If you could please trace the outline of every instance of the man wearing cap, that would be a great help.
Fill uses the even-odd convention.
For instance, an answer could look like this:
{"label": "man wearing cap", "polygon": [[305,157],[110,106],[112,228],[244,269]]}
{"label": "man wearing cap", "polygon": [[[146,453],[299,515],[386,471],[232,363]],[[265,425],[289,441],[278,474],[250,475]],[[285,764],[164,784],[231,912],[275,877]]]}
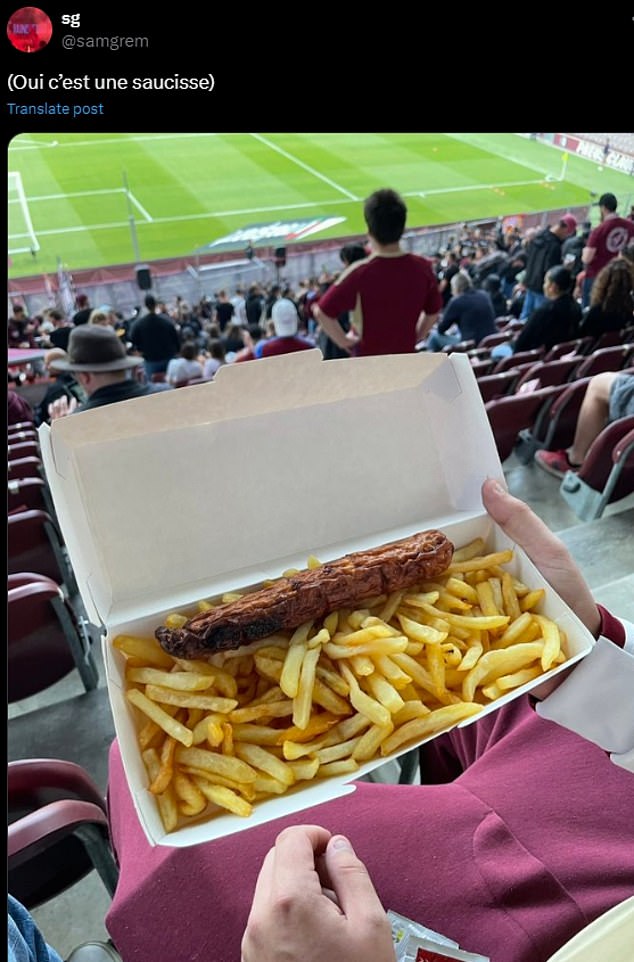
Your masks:
{"label": "man wearing cap", "polygon": [[592,287],[595,279],[603,267],[619,253],[630,241],[634,240],[634,221],[618,216],[616,212],[618,204],[617,199],[613,193],[603,193],[598,202],[601,222],[590,234],[586,245],[582,252],[582,260],[585,270],[585,276],[582,295],[582,309],[588,306]]}
{"label": "man wearing cap", "polygon": [[297,335],[299,316],[295,303],[287,298],[279,298],[272,306],[271,317],[275,331],[275,337],[259,342],[255,347],[254,352],[256,357],[269,357],[313,348],[315,345],[306,339]]}
{"label": "man wearing cap", "polygon": [[82,411],[119,401],[142,397],[160,390],[171,389],[167,384],[141,384],[134,378],[129,376],[129,372],[144,362],[140,356],[128,356],[120,339],[112,328],[95,325],[83,325],[72,330],[69,340],[68,354],[63,358],[55,359],[50,366],[53,370],[73,372],[76,380],[83,390],[87,399],[79,405],[68,400],[66,395],[54,401],[49,407],[49,415],[52,420],[76,411]]}
{"label": "man wearing cap", "polygon": [[543,305],[547,299],[543,289],[544,281],[547,271],[562,262],[562,244],[565,239],[574,235],[577,228],[576,218],[571,214],[565,214],[556,224],[542,230],[537,233],[530,242],[527,249],[527,259],[524,279],[523,283],[526,291],[524,302],[520,316],[520,320],[526,320],[534,310]]}

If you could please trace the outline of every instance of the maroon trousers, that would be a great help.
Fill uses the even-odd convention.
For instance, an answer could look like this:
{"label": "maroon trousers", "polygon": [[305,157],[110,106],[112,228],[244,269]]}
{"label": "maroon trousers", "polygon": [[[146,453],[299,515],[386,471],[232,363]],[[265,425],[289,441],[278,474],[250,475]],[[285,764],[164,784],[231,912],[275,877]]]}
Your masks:
{"label": "maroon trousers", "polygon": [[105,924],[126,962],[239,962],[241,941],[262,859],[281,829],[290,824],[315,823],[348,836],[366,864],[385,908],[390,908],[456,940],[464,949],[489,956],[492,962],[542,962],[586,924],[634,892],[634,775],[614,765],[599,748],[557,725],[537,717],[524,696],[475,723],[429,742],[421,751],[423,785],[358,784],[354,794],[223,839],[184,849],[149,846],[138,822],[128,790],[116,741],[110,752],[109,800],[112,836],[121,868],[120,882]]}

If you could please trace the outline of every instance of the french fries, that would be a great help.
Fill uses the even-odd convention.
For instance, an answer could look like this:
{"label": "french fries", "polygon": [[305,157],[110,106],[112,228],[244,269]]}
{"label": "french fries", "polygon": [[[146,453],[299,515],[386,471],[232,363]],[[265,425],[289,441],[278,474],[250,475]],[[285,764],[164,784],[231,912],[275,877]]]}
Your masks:
{"label": "french fries", "polygon": [[[120,635],[112,643],[126,659],[126,698],[136,714],[139,745],[148,775],[148,784],[168,832],[187,822],[228,812],[248,819],[259,801],[331,775],[353,774],[366,762],[400,752],[479,713],[491,701],[533,680],[565,660],[566,640],[558,626],[540,611],[546,592],[523,585],[503,567],[513,559],[512,550],[488,552],[481,538],[456,550],[451,564],[443,576],[400,592],[365,600],[360,608],[334,611],[318,622],[306,622],[293,632],[279,633],[241,648],[189,661],[167,655],[155,639]],[[187,615],[172,611],[164,623],[182,626]],[[311,557],[308,566],[319,567],[318,560]],[[213,604],[202,600],[197,611]]]}

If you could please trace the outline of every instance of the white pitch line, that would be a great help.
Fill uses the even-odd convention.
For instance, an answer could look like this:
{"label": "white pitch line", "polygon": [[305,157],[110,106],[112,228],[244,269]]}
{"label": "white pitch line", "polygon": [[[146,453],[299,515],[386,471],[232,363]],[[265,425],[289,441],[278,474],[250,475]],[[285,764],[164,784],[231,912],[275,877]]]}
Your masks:
{"label": "white pitch line", "polygon": [[217,133],[199,133],[158,134],[130,137],[124,135],[114,138],[100,138],[97,134],[93,140],[60,142],[41,142],[29,141],[28,145],[9,145],[9,151],[19,151],[46,148],[55,148],[98,147],[102,145],[116,143],[120,145],[126,142],[142,142],[162,140],[185,139],[203,137],[217,137]]}
{"label": "white pitch line", "polygon": [[130,200],[137,208],[140,212],[145,218],[147,222],[151,222],[154,220],[151,216],[130,191],[128,191],[128,196]]}
{"label": "white pitch line", "polygon": [[[356,197],[349,200],[338,199],[329,201],[300,203],[289,205],[280,205],[264,207],[218,211],[213,212],[209,211],[190,215],[178,215],[150,218],[150,222],[154,224],[169,223],[234,216],[242,216],[262,213],[283,212],[301,209],[320,208],[327,206],[340,206],[359,201]],[[486,185],[476,185],[434,189],[426,191],[413,191],[401,192],[401,196],[408,197],[417,197],[464,191],[483,190],[490,190],[503,187],[520,186],[543,183],[542,179],[536,180],[520,181]],[[43,236],[113,228],[128,227],[129,222],[113,222],[64,228],[37,230],[37,237]],[[10,235],[15,239],[29,235],[25,234]],[[144,226],[142,221],[139,226]]]}
{"label": "white pitch line", "polygon": [[[259,213],[283,212],[297,209],[318,208],[325,206],[339,206],[352,202],[339,199],[331,201],[299,203],[292,205],[287,205],[213,212],[204,212],[196,214],[167,216],[154,218],[151,223],[170,223],[230,216],[249,215]],[[54,235],[75,232],[83,230],[94,230],[123,227],[129,227],[129,222],[113,222],[64,228],[48,229],[36,231],[38,236]],[[15,238],[28,235],[17,234],[11,236]],[[144,222],[140,222],[139,226],[143,226]]]}
{"label": "white pitch line", "polygon": [[[118,193],[125,192],[124,187],[112,188],[98,189],[65,193],[59,193],[55,194],[30,196],[26,198],[28,204],[38,201],[57,200],[74,197],[100,195],[114,193]],[[8,203],[17,203],[18,199],[10,199]]]}
{"label": "white pitch line", "polygon": [[[44,236],[96,230],[129,227],[129,222],[125,221],[121,222],[113,222],[100,224],[84,225],[66,228],[42,230],[37,230],[37,237]],[[29,234],[20,233],[9,235],[10,239],[16,239],[30,235]]]}
{"label": "white pitch line", "polygon": [[291,154],[273,143],[261,135],[251,132],[251,136],[273,150],[327,184],[354,201],[359,201],[359,198],[343,187]]}
{"label": "white pitch line", "polygon": [[443,194],[469,191],[484,190],[489,190],[519,186],[526,186],[534,184],[540,184],[544,182],[544,178],[520,181],[506,182],[492,184],[463,186],[417,191],[402,192],[401,196],[412,197],[416,196],[424,198],[430,195]]}

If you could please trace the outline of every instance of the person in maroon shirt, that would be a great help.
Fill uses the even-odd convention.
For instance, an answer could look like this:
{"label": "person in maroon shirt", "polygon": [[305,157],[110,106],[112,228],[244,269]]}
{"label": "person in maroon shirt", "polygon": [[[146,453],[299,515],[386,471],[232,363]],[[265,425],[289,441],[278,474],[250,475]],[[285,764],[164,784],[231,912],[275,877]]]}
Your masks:
{"label": "person in maroon shirt", "polygon": [[590,292],[595,279],[606,264],[618,255],[620,251],[634,239],[634,221],[621,217],[616,213],[618,204],[616,196],[611,193],[604,193],[599,200],[601,222],[590,234],[586,245],[582,252],[582,259],[585,269],[585,277],[583,287],[582,308],[586,308],[589,304]]}
{"label": "person in maroon shirt", "polygon": [[[351,265],[328,289],[313,307],[313,315],[324,332],[341,348],[361,356],[403,353],[411,353],[431,329],[442,307],[442,299],[437,278],[428,259],[401,249],[400,241],[405,228],[407,209],[401,196],[391,189],[381,189],[369,196],[363,206],[372,252],[370,256]],[[345,311],[350,312],[351,330],[346,334],[336,318]]]}

